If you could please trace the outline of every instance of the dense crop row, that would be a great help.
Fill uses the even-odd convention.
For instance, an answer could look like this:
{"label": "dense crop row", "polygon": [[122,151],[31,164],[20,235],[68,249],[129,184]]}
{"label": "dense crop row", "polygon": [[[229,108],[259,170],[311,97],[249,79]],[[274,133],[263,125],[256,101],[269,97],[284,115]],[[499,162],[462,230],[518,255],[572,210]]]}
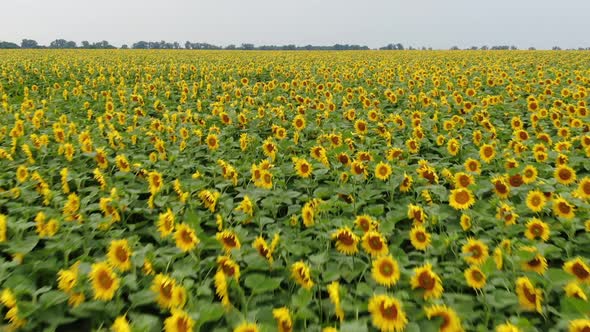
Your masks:
{"label": "dense crop row", "polygon": [[88,330],[139,331],[320,331],[463,331],[589,331],[590,266],[590,124],[589,120],[590,54],[585,52],[345,52],[4,51],[0,53],[0,307],[6,329],[78,331]]}

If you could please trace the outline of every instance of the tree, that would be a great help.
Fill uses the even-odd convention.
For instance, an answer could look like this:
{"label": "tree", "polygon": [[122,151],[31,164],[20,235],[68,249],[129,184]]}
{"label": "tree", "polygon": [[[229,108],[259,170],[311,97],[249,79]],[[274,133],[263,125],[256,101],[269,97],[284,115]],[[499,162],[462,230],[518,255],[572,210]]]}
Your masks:
{"label": "tree", "polygon": [[128,45],[127,44],[123,44],[121,47],[121,49],[129,49]]}
{"label": "tree", "polygon": [[132,46],[133,49],[148,49],[149,47],[148,43],[145,41],[141,41],[134,43]]}
{"label": "tree", "polygon": [[29,39],[23,39],[21,43],[21,47],[24,48],[29,49],[34,48],[38,48],[39,46],[37,42],[37,41]]}
{"label": "tree", "polygon": [[528,50],[536,50],[536,48],[534,47],[529,47]]}
{"label": "tree", "polygon": [[459,47],[457,46],[453,46],[449,49],[452,50],[459,50]]}
{"label": "tree", "polygon": [[225,48],[225,49],[230,50],[235,50],[236,48],[237,47],[233,44],[229,44],[231,45],[227,45]]}
{"label": "tree", "polygon": [[560,50],[562,49],[558,46],[554,46],[553,45],[552,50]]}
{"label": "tree", "polygon": [[254,44],[248,43],[243,43],[240,48],[244,50],[254,50],[255,48]]}
{"label": "tree", "polygon": [[89,48],[90,48],[90,43],[87,41],[85,40],[81,42],[81,47],[86,49]]}
{"label": "tree", "polygon": [[0,43],[0,49],[16,49],[20,48],[18,44],[12,42],[8,42],[2,41]]}

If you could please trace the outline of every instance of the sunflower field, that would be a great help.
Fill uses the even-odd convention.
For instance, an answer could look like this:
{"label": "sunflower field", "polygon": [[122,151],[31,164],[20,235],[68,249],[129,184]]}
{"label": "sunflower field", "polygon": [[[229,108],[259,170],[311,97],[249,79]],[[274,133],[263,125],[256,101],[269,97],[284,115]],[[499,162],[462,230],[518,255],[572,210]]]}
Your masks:
{"label": "sunflower field", "polygon": [[590,53],[573,51],[406,51],[402,52],[148,51],[15,50],[0,53],[0,331],[229,331],[244,332],[267,331],[590,331],[590,90]]}

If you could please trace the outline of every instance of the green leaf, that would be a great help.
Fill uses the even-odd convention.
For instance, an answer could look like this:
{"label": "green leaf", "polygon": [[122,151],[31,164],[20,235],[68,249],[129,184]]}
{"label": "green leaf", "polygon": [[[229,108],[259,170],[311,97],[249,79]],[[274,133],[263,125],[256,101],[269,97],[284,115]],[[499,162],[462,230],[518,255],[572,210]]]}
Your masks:
{"label": "green leaf", "polygon": [[156,295],[153,291],[148,289],[144,289],[144,290],[138,292],[130,295],[129,297],[132,307],[135,307],[144,305],[149,304],[155,302],[156,296]]}
{"label": "green leaf", "polygon": [[247,287],[251,289],[253,294],[258,294],[272,291],[278,288],[282,282],[283,278],[269,278],[264,275],[260,274],[250,274],[245,278],[244,283]]}

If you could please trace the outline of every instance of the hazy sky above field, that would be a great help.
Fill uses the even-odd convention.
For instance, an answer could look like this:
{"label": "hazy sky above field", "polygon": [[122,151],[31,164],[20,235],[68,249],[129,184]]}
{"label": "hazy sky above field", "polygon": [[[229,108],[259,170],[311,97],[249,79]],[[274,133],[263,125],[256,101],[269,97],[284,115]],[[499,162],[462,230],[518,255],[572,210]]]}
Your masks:
{"label": "hazy sky above field", "polygon": [[464,48],[475,45],[515,45],[522,49],[531,46],[539,48],[550,48],[555,45],[567,48],[582,46],[590,48],[590,0],[580,0],[353,0],[168,0],[164,1],[146,0],[16,0],[2,2],[1,6],[3,14],[0,23],[0,40],[19,42],[24,38],[34,39],[45,46],[58,37],[79,43],[83,40],[94,41],[106,40],[117,46],[143,40],[153,40],[206,42],[218,45],[253,43],[257,45],[282,44],[306,45],[359,44],[375,48],[391,43],[447,49],[454,45]]}

